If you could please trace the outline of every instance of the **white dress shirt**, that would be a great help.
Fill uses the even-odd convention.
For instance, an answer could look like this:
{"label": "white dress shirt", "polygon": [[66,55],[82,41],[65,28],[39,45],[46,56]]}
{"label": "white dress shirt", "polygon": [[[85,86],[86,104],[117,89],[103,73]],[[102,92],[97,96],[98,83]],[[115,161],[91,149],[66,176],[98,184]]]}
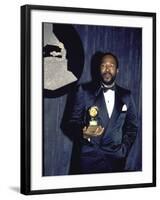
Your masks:
{"label": "white dress shirt", "polygon": [[107,109],[109,117],[110,118],[112,114],[115,102],[115,91],[110,89],[108,89],[105,93],[104,91],[104,96]]}

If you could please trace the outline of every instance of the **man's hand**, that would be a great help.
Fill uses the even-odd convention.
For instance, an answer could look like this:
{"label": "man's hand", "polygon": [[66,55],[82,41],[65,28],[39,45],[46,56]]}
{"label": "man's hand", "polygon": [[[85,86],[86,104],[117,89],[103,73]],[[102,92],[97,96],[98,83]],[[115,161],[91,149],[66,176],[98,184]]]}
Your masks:
{"label": "man's hand", "polygon": [[102,126],[90,126],[86,127],[86,125],[83,129],[83,134],[84,138],[88,138],[93,136],[97,136],[101,135],[104,131],[104,127],[103,129]]}

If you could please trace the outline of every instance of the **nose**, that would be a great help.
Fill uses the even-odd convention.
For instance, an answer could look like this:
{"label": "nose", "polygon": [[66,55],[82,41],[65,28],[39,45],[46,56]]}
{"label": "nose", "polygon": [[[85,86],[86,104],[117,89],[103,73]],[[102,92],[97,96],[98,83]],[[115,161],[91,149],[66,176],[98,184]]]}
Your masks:
{"label": "nose", "polygon": [[103,72],[109,72],[110,71],[110,67],[109,66],[106,66],[103,68]]}
{"label": "nose", "polygon": [[108,73],[110,69],[108,68],[110,67],[106,67],[106,70]]}

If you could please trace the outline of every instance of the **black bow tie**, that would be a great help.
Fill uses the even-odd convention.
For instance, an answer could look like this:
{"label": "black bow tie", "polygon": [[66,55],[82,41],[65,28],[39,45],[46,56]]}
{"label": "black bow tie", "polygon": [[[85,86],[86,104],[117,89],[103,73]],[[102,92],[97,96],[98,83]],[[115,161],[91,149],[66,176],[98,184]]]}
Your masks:
{"label": "black bow tie", "polygon": [[115,85],[111,87],[106,87],[102,86],[103,91],[104,93],[108,91],[108,90],[112,90],[115,91]]}

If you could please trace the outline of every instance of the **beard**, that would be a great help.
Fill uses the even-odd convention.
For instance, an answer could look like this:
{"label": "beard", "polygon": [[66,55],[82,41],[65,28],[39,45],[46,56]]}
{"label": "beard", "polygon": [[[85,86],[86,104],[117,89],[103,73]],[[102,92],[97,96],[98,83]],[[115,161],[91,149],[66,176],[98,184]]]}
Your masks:
{"label": "beard", "polygon": [[107,73],[102,74],[101,79],[103,83],[107,85],[111,85],[115,80],[116,79],[116,75],[113,76],[112,74],[107,72]]}

